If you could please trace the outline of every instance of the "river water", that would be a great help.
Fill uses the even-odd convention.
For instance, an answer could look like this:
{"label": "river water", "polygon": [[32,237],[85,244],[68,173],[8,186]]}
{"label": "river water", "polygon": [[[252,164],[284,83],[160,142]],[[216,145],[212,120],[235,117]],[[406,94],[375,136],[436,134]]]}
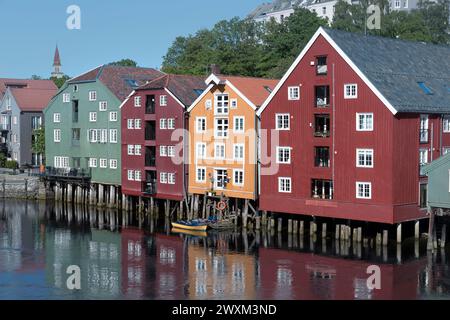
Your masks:
{"label": "river water", "polygon": [[[330,236],[327,241],[310,241],[309,237],[292,236],[267,232],[251,232],[233,231],[191,235],[172,232],[167,221],[150,219],[134,225],[116,211],[63,208],[59,205],[44,202],[2,201],[0,205],[0,299],[301,299],[450,299],[450,272],[447,262],[450,257],[450,252],[440,249],[434,253],[426,253],[426,241],[416,242],[408,240],[399,248],[365,248],[360,245],[336,241]],[[68,266],[80,267],[81,290],[67,289]],[[369,289],[367,268],[373,264],[380,268],[380,289]]]}

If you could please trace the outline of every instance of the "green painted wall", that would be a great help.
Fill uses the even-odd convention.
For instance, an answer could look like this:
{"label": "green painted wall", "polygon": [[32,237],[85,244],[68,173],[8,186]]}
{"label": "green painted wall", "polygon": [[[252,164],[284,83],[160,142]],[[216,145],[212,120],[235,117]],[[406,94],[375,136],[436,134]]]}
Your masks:
{"label": "green painted wall", "polygon": [[450,208],[450,197],[449,186],[450,178],[449,174],[450,166],[450,162],[445,162],[428,173],[428,206],[431,207]]}
{"label": "green painted wall", "polygon": [[[119,108],[121,101],[105,86],[100,81],[85,83],[77,83],[78,91],[74,93],[74,84],[65,85],[50,103],[44,111],[45,122],[46,126],[45,134],[46,142],[46,166],[54,166],[54,156],[60,156],[69,157],[69,167],[75,167],[73,158],[80,158],[80,168],[89,168],[89,163],[88,159],[92,157],[97,159],[97,167],[92,169],[92,181],[100,183],[117,185],[121,185],[121,131],[120,112]],[[108,129],[107,143],[91,143],[88,139],[88,129]],[[79,100],[79,105],[78,122],[73,122],[73,107],[72,100]],[[72,143],[72,129],[80,128],[80,139],[79,146]],[[117,129],[117,143],[110,143],[110,129]],[[54,129],[61,129],[61,143],[54,142]],[[99,101],[107,101],[107,111],[99,111]],[[97,122],[89,122],[89,112],[97,112]],[[89,101],[89,91],[97,91],[97,97],[96,101]],[[71,103],[63,103],[63,93],[70,93]],[[110,169],[110,159],[117,159],[117,169]],[[117,117],[117,121],[110,121],[109,116],[111,111],[118,113]],[[54,121],[54,113],[61,113],[61,123],[55,123]],[[100,159],[107,159],[107,168],[100,168]]]}

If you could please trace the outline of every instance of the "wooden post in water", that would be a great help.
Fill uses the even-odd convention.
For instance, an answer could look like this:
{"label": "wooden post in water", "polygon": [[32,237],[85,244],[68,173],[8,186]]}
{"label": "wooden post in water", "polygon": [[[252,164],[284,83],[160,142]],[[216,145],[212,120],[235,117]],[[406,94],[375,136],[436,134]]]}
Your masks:
{"label": "wooden post in water", "polygon": [[242,215],[242,220],[243,228],[247,228],[248,211],[249,207],[249,200],[247,199],[245,199],[244,205],[244,209]]}
{"label": "wooden post in water", "polygon": [[282,218],[280,218],[282,217],[278,218],[278,232],[281,232],[282,230]]}
{"label": "wooden post in water", "polygon": [[275,220],[272,216],[270,219],[270,229],[273,230],[275,229]]}
{"label": "wooden post in water", "polygon": [[383,243],[382,241],[383,246],[387,246],[388,242],[388,230],[383,230]]}
{"label": "wooden post in water", "polygon": [[298,220],[294,220],[293,223],[293,233],[294,235],[298,234]]}
{"label": "wooden post in water", "polygon": [[72,202],[72,198],[73,194],[72,184],[69,183],[67,186],[67,202],[71,203]]}
{"label": "wooden post in water", "polygon": [[202,218],[205,219],[210,217],[206,215],[206,209],[207,199],[206,195],[203,195],[202,197],[203,201],[202,206]]}
{"label": "wooden post in water", "polygon": [[335,239],[338,240],[340,239],[340,226],[338,223],[336,226],[335,237]]}
{"label": "wooden post in water", "polygon": [[262,222],[262,226],[265,227],[267,223],[267,211],[263,211],[262,213],[262,217],[261,222]]}
{"label": "wooden post in water", "polygon": [[288,234],[292,234],[292,219],[288,219]]}
{"label": "wooden post in water", "polygon": [[446,224],[443,224],[442,226],[441,235],[441,239],[440,244],[441,248],[444,248],[445,247],[446,237]]}
{"label": "wooden post in water", "polygon": [[184,207],[182,199],[179,204],[180,210],[179,218],[180,220],[184,219]]}
{"label": "wooden post in water", "polygon": [[98,206],[103,206],[104,204],[104,186],[102,184],[98,184]]}
{"label": "wooden post in water", "polygon": [[415,239],[419,239],[420,237],[420,222],[419,220],[415,222]]}
{"label": "wooden post in water", "polygon": [[397,226],[397,244],[401,244],[402,240],[402,225],[400,222]]}
{"label": "wooden post in water", "polygon": [[166,218],[170,216],[170,200],[166,199],[165,204],[165,216]]}
{"label": "wooden post in water", "polygon": [[429,213],[429,222],[428,237],[427,246],[427,250],[433,250],[433,241],[434,231],[433,233],[434,227],[434,209],[432,208]]}
{"label": "wooden post in water", "polygon": [[326,223],[322,223],[322,239],[326,238],[327,234],[327,225]]}
{"label": "wooden post in water", "polygon": [[255,225],[256,223],[255,227],[257,231],[259,231],[261,227],[260,225],[260,221],[261,219],[259,215],[255,217]]}
{"label": "wooden post in water", "polygon": [[357,230],[357,242],[360,243],[362,242],[362,227],[359,227]]}
{"label": "wooden post in water", "polygon": [[304,234],[304,222],[302,219],[300,222],[300,231],[299,229],[300,236],[303,236]]}

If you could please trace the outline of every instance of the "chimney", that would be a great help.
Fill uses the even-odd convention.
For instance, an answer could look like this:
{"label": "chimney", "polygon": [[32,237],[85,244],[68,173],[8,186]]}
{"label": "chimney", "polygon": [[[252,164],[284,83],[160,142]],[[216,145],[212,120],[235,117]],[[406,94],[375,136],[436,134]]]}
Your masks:
{"label": "chimney", "polygon": [[220,66],[219,66],[216,64],[211,64],[210,69],[211,69],[211,73],[218,75],[221,74]]}

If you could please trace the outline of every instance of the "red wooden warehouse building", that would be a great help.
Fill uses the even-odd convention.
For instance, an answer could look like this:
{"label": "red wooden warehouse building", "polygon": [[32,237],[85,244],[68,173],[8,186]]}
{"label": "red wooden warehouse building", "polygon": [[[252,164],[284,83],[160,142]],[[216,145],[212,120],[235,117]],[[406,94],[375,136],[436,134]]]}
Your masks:
{"label": "red wooden warehouse building", "polygon": [[266,211],[394,224],[426,217],[427,179],[420,175],[420,166],[446,153],[450,145],[450,48],[447,47],[351,33],[320,28],[307,45],[259,111],[261,131],[261,160],[260,209]]}
{"label": "red wooden warehouse building", "polygon": [[185,115],[186,106],[190,106],[204,90],[206,86],[203,77],[167,74],[150,82],[136,89],[124,102],[121,108],[122,134],[122,193],[127,196],[142,197],[148,197],[178,201],[184,199],[187,168],[185,162],[185,151],[187,123]]}

